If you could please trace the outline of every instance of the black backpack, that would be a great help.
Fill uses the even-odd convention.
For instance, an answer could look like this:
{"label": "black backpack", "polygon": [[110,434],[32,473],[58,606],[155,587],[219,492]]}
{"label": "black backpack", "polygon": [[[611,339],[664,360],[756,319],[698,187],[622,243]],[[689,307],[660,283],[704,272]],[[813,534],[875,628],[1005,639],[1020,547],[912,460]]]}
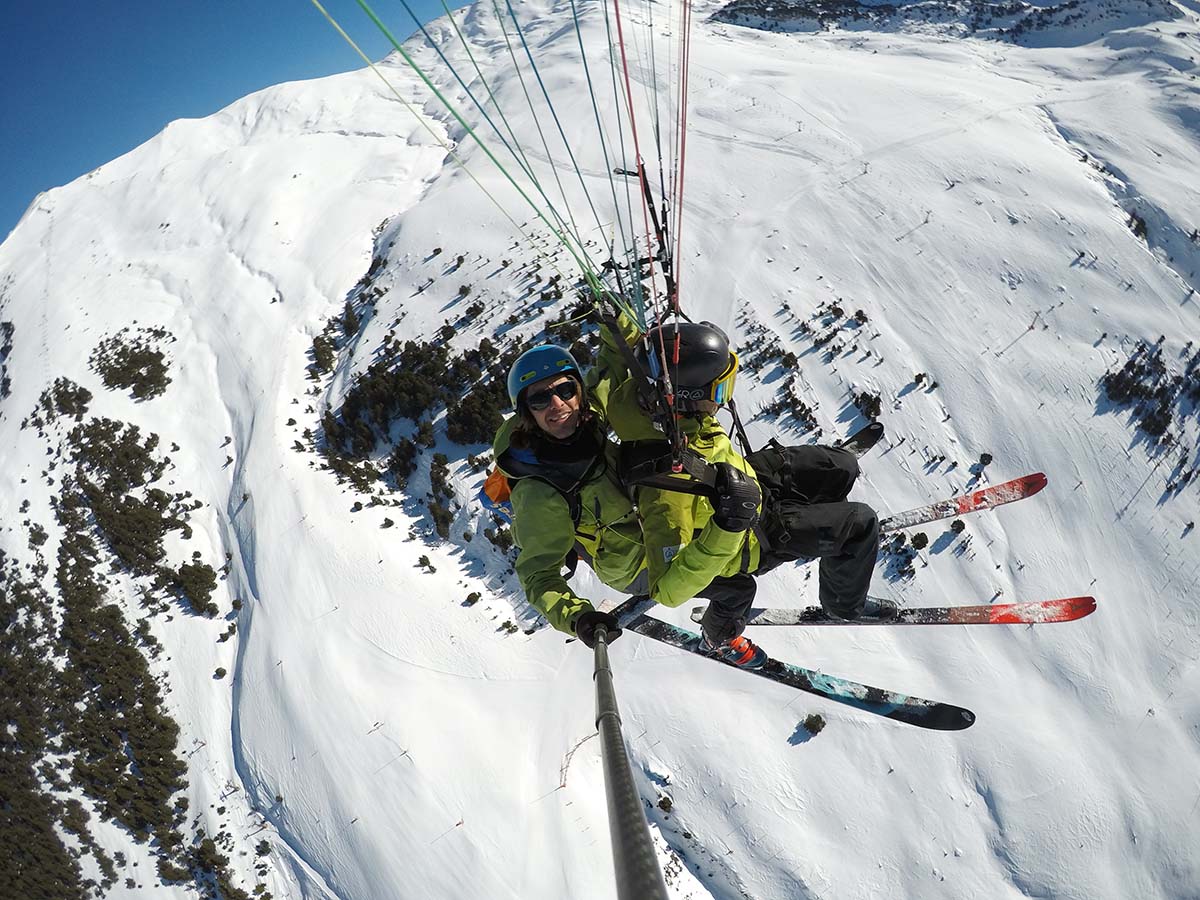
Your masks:
{"label": "black backpack", "polygon": [[790,522],[811,504],[844,502],[860,472],[854,452],[841,448],[816,445],[784,446],[773,438],[768,445],[746,457],[757,477],[763,492],[764,508],[761,524],[773,553],[785,553],[790,534],[794,529]]}

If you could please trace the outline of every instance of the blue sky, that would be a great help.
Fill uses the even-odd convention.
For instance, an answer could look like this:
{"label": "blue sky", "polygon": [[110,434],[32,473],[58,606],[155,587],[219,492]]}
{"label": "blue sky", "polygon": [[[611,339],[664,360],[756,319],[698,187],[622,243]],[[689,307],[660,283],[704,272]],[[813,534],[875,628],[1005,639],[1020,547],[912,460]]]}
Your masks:
{"label": "blue sky", "polygon": [[[272,84],[359,68],[363,63],[308,0],[204,0],[197,2],[134,0],[87,2],[8,0],[0,42],[0,240],[7,236],[38,192],[67,183],[149,139],[173,119],[206,116],[249,93]],[[390,47],[353,0],[323,0],[324,4],[372,58],[381,58]],[[371,2],[398,38],[406,37],[417,28],[399,3]],[[419,17],[425,22],[443,13],[440,0],[408,0]],[[446,0],[453,9],[463,0]]]}

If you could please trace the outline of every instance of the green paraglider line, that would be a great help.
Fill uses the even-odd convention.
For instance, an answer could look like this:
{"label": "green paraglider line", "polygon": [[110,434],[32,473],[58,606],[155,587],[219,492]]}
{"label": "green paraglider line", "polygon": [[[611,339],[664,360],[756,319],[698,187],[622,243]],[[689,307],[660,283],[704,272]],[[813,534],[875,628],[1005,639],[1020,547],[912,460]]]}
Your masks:
{"label": "green paraglider line", "polygon": [[463,170],[509,221],[518,233],[532,245],[532,237],[528,235],[495,197],[474,175],[464,161],[446,141],[443,137],[435,132],[422,115],[401,95],[380,70],[318,0],[310,0],[313,4],[366,63],[369,68],[375,73],[389,90],[404,106],[433,138]]}
{"label": "green paraglider line", "polygon": [[447,110],[471,137],[550,231],[568,251],[579,265],[589,286],[598,299],[602,299],[605,293],[587,258],[586,253],[578,252],[566,235],[553,224],[516,181],[466,121],[404,48],[365,0],[357,0],[358,4],[406,62]]}
{"label": "green paraglider line", "polygon": [[[600,226],[600,217],[596,210],[579,166],[557,113],[554,107],[540,71],[523,33],[519,26],[511,0],[505,0],[506,7],[514,24],[517,36],[528,59],[530,65],[575,172],[597,225]],[[611,183],[612,176],[609,172],[608,177]]]}
{"label": "green paraglider line", "polygon": [[[493,105],[511,140],[510,150],[558,222],[565,229],[566,223],[563,217],[555,208],[533,171],[532,165],[514,131],[498,99],[480,68],[467,40],[445,0],[441,0],[441,5],[473,68],[490,101]],[[453,71],[453,67],[439,50],[439,54],[447,66]],[[421,28],[429,43],[434,44],[427,32]],[[499,130],[484,113],[492,127],[499,135]],[[508,143],[501,135],[501,140],[509,147]],[[476,100],[476,104],[483,113],[482,107]],[[467,88],[468,95],[473,97]],[[406,10],[409,5],[405,2]],[[577,242],[580,236],[576,235]]]}
{"label": "green paraglider line", "polygon": [[[422,35],[457,81],[462,90],[475,106],[509,153],[528,178],[562,229],[566,230],[567,224],[543,189],[493,94],[477,64],[450,10],[446,10],[449,19],[474,66],[476,73],[505,124],[512,139],[511,145],[486,110],[431,36],[407,0],[400,0],[401,4],[417,26]],[[572,221],[575,230],[571,235],[579,245],[583,243],[577,225]],[[444,0],[442,6],[446,8]]]}
{"label": "green paraglider line", "polygon": [[[571,238],[552,222],[507,170],[400,43],[365,0],[357,0],[358,4],[423,83],[471,137],[579,266],[583,282],[598,304],[610,303],[644,328],[645,322],[644,314],[637,311],[642,305],[630,306],[622,290],[615,292],[607,288],[583,248],[572,243]],[[474,175],[463,160],[446,141],[431,128],[424,118],[400,93],[318,0],[310,0],[313,4],[406,108],[448,153],[521,235],[538,256],[544,254],[503,205]],[[550,267],[559,270],[552,257],[547,257]],[[559,216],[550,203],[554,216]],[[536,178],[530,178],[537,185]]]}

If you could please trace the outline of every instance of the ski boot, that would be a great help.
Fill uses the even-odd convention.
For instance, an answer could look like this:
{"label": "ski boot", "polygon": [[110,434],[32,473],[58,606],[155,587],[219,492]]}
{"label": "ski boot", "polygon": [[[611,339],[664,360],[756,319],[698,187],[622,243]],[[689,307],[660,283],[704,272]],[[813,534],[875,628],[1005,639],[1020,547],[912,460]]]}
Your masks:
{"label": "ski boot", "polygon": [[875,598],[868,596],[860,613],[859,618],[877,619],[883,621],[895,619],[899,611],[899,607],[894,601],[881,598]]}
{"label": "ski boot", "polygon": [[707,656],[746,669],[761,669],[768,659],[765,651],[743,636],[738,636],[718,645],[711,644],[706,635],[701,638],[699,650]]}
{"label": "ski boot", "polygon": [[848,613],[840,611],[830,611],[830,615],[848,621],[891,621],[897,617],[900,608],[895,602],[890,600],[868,596],[865,601],[861,610],[856,613]]}

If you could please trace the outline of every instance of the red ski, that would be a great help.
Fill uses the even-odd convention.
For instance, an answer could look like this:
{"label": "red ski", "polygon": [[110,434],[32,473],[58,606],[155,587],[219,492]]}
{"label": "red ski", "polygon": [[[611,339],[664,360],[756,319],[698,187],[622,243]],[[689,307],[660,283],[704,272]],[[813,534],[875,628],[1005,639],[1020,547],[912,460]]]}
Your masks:
{"label": "red ski", "polygon": [[[1042,624],[1073,621],[1090,615],[1096,608],[1096,600],[1090,595],[1070,598],[1042,601],[946,607],[929,607],[900,609],[896,618],[889,620],[868,619],[860,620],[845,620],[829,616],[821,608],[752,608],[748,613],[747,626],[830,626],[976,624]],[[692,621],[701,621],[705,607],[696,607],[691,614]]]}
{"label": "red ski", "polygon": [[883,518],[880,522],[881,533],[893,531],[977,511],[989,509],[1029,497],[1041,491],[1047,484],[1047,477],[1042,473],[1034,473],[1000,484],[991,486],[963,495],[950,498]]}

